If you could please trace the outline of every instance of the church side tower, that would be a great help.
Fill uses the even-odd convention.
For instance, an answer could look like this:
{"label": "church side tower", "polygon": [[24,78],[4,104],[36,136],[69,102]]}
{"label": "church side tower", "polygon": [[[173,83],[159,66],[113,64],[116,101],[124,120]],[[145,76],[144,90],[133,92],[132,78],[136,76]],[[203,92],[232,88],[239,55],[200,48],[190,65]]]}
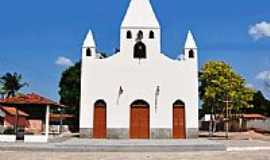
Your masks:
{"label": "church side tower", "polygon": [[87,120],[87,116],[85,116],[85,113],[87,110],[86,104],[88,104],[88,97],[89,79],[89,66],[96,58],[96,46],[93,35],[92,31],[90,30],[86,36],[86,37],[83,44],[81,52],[82,52],[81,61],[81,89],[80,108],[80,130],[81,134],[86,134],[83,132],[91,132],[84,128],[90,128],[84,122],[88,121]]}
{"label": "church side tower", "polygon": [[189,31],[188,32],[185,44],[184,51],[184,56],[186,60],[190,60],[196,62],[197,65],[197,46],[192,33],[193,32]]}
{"label": "church side tower", "polygon": [[147,59],[151,57],[152,54],[156,54],[161,52],[161,45],[160,26],[152,7],[151,8],[150,0],[131,0],[128,9],[121,26],[120,43],[120,49],[121,53],[125,54],[129,58]]}
{"label": "church side tower", "polygon": [[[198,88],[199,88],[198,61],[198,49],[195,41],[191,31],[189,31],[187,35],[187,36],[184,49],[184,57],[187,69],[188,67],[189,69],[187,73],[186,73],[189,78],[190,85],[189,87],[191,94],[190,94],[192,98],[192,102],[190,107],[194,108],[191,116],[196,117],[198,117],[198,113],[199,107],[198,109],[199,103],[199,92]],[[191,133],[187,133],[191,135],[193,134],[193,131],[196,136],[198,132],[198,125],[197,121],[193,121],[196,129],[194,130],[189,130],[187,131]]]}
{"label": "church side tower", "polygon": [[86,37],[82,47],[82,61],[91,59],[95,59],[97,55],[96,52],[96,45],[94,39],[93,34],[91,30],[90,29]]}

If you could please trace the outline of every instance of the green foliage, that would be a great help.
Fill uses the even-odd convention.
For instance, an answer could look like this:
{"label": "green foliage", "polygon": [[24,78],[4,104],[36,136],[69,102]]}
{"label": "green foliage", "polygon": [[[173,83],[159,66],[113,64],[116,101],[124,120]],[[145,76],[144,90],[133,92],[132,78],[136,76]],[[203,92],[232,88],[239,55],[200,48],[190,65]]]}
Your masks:
{"label": "green foliage", "polygon": [[256,113],[261,114],[266,116],[270,116],[270,101],[266,99],[261,91],[256,91],[258,92],[254,93],[254,97],[252,102],[250,103],[254,106],[253,108],[249,108],[244,110],[245,113]]}
{"label": "green foliage", "polygon": [[64,104],[70,107],[71,110],[75,111],[75,113],[78,113],[79,111],[80,94],[81,70],[81,62],[79,62],[72,66],[63,72],[62,75],[59,85],[60,91],[59,90],[60,98],[60,103]]}
{"label": "green foliage", "polygon": [[74,127],[72,130],[77,132],[79,128],[79,121],[80,103],[81,83],[81,62],[79,62],[72,66],[70,67],[62,73],[62,76],[59,85],[60,90],[59,91],[60,99],[60,103],[65,105],[68,106],[64,111],[66,113],[72,114],[75,116],[75,120],[72,122]]}
{"label": "green foliage", "polygon": [[231,101],[230,106],[230,110],[237,112],[244,108],[252,107],[249,102],[253,100],[253,95],[254,91],[246,86],[245,80],[241,76],[234,72],[231,66],[223,62],[217,61],[210,61],[202,67],[199,78],[200,82],[200,97],[203,102],[203,110],[208,113],[212,112],[217,113],[224,113],[225,109],[225,105],[224,101],[228,100]]}
{"label": "green foliage", "polygon": [[1,90],[1,94],[6,96],[7,97],[15,96],[18,91],[25,86],[29,85],[26,83],[21,82],[22,80],[22,75],[15,72],[16,73],[10,74],[12,73],[7,73],[1,77],[0,76]]}

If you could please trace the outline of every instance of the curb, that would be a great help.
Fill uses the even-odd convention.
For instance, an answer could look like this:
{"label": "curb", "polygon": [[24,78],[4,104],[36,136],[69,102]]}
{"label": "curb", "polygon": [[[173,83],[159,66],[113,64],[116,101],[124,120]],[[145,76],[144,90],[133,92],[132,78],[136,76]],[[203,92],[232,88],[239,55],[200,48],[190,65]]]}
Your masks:
{"label": "curb", "polygon": [[208,145],[189,145],[185,146],[173,145],[168,146],[164,145],[142,145],[144,146],[138,145],[133,146],[127,145],[116,145],[112,146],[96,145],[89,146],[85,145],[77,146],[67,146],[57,145],[59,146],[47,147],[23,147],[25,146],[18,147],[14,146],[10,147],[0,147],[0,151],[22,151],[43,152],[186,152],[207,151],[226,151],[226,147],[222,145],[206,146]]}
{"label": "curb", "polygon": [[230,152],[239,151],[261,151],[270,150],[270,146],[267,146],[263,147],[227,147],[226,151]]}

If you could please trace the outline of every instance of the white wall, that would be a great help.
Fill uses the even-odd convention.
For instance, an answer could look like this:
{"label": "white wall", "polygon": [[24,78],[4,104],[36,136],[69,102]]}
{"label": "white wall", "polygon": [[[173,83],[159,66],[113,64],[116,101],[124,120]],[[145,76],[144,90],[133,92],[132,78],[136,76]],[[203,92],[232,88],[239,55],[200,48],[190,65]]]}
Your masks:
{"label": "white wall", "polygon": [[48,136],[44,135],[25,135],[24,138],[24,142],[29,143],[47,143],[48,141]]}
{"label": "white wall", "polygon": [[268,118],[264,120],[247,120],[246,125],[248,126],[245,126],[249,129],[253,128],[262,130],[266,131],[270,131],[270,118]]}
{"label": "white wall", "polygon": [[0,135],[0,142],[16,142],[16,135]]}
{"label": "white wall", "polygon": [[[130,105],[134,101],[140,99],[147,101],[150,105],[150,128],[172,128],[172,115],[173,103],[179,99],[185,103],[186,107],[186,128],[198,128],[198,80],[197,51],[195,48],[195,58],[190,60],[186,54],[185,59],[180,61],[176,60],[172,60],[165,56],[161,52],[161,33],[160,26],[149,1],[144,1],[132,0],[121,27],[120,34],[120,52],[106,59],[95,59],[95,57],[85,57],[85,47],[92,47],[93,51],[95,50],[93,36],[89,33],[88,40],[90,43],[83,46],[82,53],[81,104],[80,128],[93,128],[93,116],[94,104],[97,100],[102,99],[107,103],[107,128],[129,128]],[[146,46],[147,54],[147,59],[143,60],[133,59],[133,49],[136,42],[137,34],[140,30],[144,34],[142,41]],[[155,94],[157,86],[160,86],[160,94],[158,100],[158,109],[155,113]],[[194,48],[196,46],[190,31],[188,42],[185,46]],[[120,98],[119,105],[117,101],[120,85],[124,91]],[[128,30],[132,32],[132,39],[127,39],[126,34]],[[152,30],[155,34],[155,39],[149,39],[149,34]],[[184,51],[187,53],[189,49]],[[189,46],[190,43],[194,46]]]}
{"label": "white wall", "polygon": [[[97,59],[83,59],[82,68],[81,110],[80,128],[93,128],[93,107],[95,102],[99,99],[105,100],[107,104],[107,128],[129,128],[130,104],[137,99],[142,99],[146,101],[150,104],[150,128],[172,128],[172,105],[178,98],[185,102],[186,106],[186,128],[198,128],[198,91],[197,60],[188,59],[180,61],[176,60],[172,60],[160,53],[152,52],[150,48],[147,53],[148,59],[140,61],[132,58],[133,52],[122,52],[108,58],[99,60]],[[155,92],[157,86],[160,86],[160,94],[158,100],[158,109],[155,113]],[[116,103],[120,86],[122,86],[124,91],[120,98],[119,104]]]}
{"label": "white wall", "polygon": [[[133,59],[133,50],[135,43],[136,45],[136,40],[138,32],[141,31],[143,32],[143,37],[142,41],[147,47],[147,52],[152,54],[150,55],[147,55],[149,59],[153,57],[151,55],[156,54],[160,54],[161,50],[160,44],[161,39],[160,38],[160,29],[158,28],[146,28],[142,29],[136,28],[123,28],[121,29],[120,40],[120,48],[121,52],[118,54],[122,54],[129,59]],[[132,35],[132,39],[127,39],[126,37],[127,31],[131,31]],[[153,39],[149,39],[149,35],[150,31],[153,31],[154,33],[155,38]]]}

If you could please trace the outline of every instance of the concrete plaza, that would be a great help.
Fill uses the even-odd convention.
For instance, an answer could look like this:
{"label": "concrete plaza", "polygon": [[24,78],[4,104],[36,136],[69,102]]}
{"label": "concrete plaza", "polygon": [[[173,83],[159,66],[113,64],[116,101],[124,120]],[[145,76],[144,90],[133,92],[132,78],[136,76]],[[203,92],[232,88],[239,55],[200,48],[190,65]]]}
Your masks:
{"label": "concrete plaza", "polygon": [[67,152],[69,153],[63,152],[36,152],[8,151],[0,151],[0,160],[19,160],[17,159],[24,160],[68,160],[66,159],[75,160],[235,160],[270,160],[270,155],[269,151],[245,152],[247,151],[237,152],[215,151],[188,152],[142,152],[144,153],[138,152]]}
{"label": "concrete plaza", "polygon": [[48,143],[23,143],[19,142],[15,143],[0,143],[0,151],[20,151],[53,152],[183,152],[206,151],[253,151],[270,150],[270,141],[258,140],[211,140],[204,138],[199,139],[177,140],[97,140],[89,139],[73,138],[69,138]]}

